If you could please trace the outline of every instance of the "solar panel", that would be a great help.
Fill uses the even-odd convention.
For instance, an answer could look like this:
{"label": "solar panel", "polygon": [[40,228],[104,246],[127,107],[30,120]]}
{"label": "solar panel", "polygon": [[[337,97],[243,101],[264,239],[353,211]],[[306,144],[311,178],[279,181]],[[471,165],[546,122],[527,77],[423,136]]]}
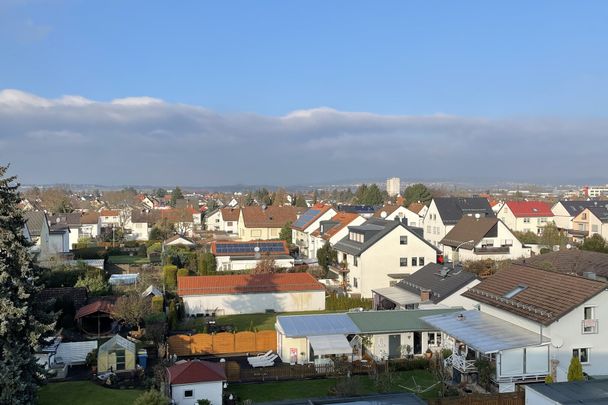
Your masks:
{"label": "solar panel", "polygon": [[257,243],[246,243],[242,244],[238,243],[224,243],[216,245],[216,252],[225,254],[236,253],[254,253],[257,246],[260,252],[281,252],[285,251],[283,242],[259,242]]}
{"label": "solar panel", "polygon": [[296,220],[294,224],[294,227],[302,228],[303,227],[311,221],[320,213],[320,209],[309,209]]}

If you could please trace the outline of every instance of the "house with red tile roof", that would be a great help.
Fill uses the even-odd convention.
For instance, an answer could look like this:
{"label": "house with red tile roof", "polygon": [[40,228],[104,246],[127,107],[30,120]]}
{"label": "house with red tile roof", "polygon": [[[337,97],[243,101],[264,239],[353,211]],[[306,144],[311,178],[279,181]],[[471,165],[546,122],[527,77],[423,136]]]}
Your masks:
{"label": "house with red tile roof", "polygon": [[500,209],[496,216],[503,221],[512,231],[527,232],[531,232],[537,235],[541,234],[544,227],[549,222],[553,222],[553,213],[551,209],[551,205],[545,202],[539,201],[507,201]]}
{"label": "house with red tile roof", "polygon": [[279,238],[280,230],[287,224],[293,224],[297,220],[299,215],[302,211],[301,208],[290,206],[249,206],[241,208],[238,222],[238,235],[240,239],[244,241],[255,240],[270,240]]}
{"label": "house with red tile roof", "polygon": [[178,294],[183,300],[186,314],[191,315],[206,314],[227,315],[231,314],[264,313],[269,311],[280,312],[293,312],[325,310],[325,287],[311,275],[307,273],[267,273],[260,274],[225,275],[217,276],[196,276],[178,277]]}
{"label": "house with red tile roof", "polygon": [[312,233],[317,230],[321,221],[330,220],[337,212],[332,206],[323,204],[315,204],[299,216],[297,220],[292,225],[292,242],[298,246],[301,256],[309,258],[316,258],[316,246],[311,247]]}
{"label": "house with red tile roof", "polygon": [[166,368],[167,376],[167,380],[169,383],[168,395],[176,405],[196,405],[198,400],[205,399],[209,400],[212,405],[222,405],[223,393],[223,384],[227,379],[224,368],[220,363],[205,361],[196,359],[188,361],[179,361],[170,367]]}
{"label": "house with red tile roof", "polygon": [[422,219],[424,215],[420,215],[416,212],[410,210],[402,205],[392,204],[385,204],[373,214],[372,218],[378,218],[388,220],[394,220],[397,218],[402,221],[406,221],[407,225],[413,227],[422,227]]}
{"label": "house with red tile roof", "polygon": [[219,232],[225,232],[229,234],[238,234],[238,225],[240,213],[240,208],[225,207],[227,208],[219,208],[210,212],[205,214],[205,226],[207,230]]}

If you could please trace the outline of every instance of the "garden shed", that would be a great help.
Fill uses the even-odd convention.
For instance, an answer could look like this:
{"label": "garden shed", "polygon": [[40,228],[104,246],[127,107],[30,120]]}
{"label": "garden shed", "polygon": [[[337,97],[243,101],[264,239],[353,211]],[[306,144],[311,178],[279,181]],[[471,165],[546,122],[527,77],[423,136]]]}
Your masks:
{"label": "garden shed", "polygon": [[116,371],[135,370],[136,356],[136,344],[117,334],[99,347],[97,364],[98,362],[98,372],[104,372],[109,370]]}

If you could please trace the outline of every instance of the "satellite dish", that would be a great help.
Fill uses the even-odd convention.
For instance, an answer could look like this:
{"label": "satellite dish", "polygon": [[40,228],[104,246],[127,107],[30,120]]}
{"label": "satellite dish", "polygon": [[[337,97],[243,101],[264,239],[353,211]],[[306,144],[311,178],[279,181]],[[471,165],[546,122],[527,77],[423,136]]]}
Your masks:
{"label": "satellite dish", "polygon": [[554,336],[551,341],[551,345],[556,348],[558,349],[562,347],[564,342],[563,343],[563,338],[560,336]]}
{"label": "satellite dish", "polygon": [[476,219],[480,219],[481,216],[480,213],[476,213],[475,216]]}
{"label": "satellite dish", "polygon": [[572,248],[572,246],[569,242],[566,246],[566,250],[567,248],[568,250]]}
{"label": "satellite dish", "polygon": [[259,246],[255,246],[257,247],[254,247],[254,252],[258,253],[260,250]]}
{"label": "satellite dish", "polygon": [[387,216],[388,215],[386,211],[382,211],[380,215],[382,219],[385,219]]}

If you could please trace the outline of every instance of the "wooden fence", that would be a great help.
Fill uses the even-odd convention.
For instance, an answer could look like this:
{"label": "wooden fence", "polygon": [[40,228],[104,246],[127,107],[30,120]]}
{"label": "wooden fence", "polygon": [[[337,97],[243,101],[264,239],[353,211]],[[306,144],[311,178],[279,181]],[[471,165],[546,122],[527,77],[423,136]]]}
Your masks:
{"label": "wooden fence", "polygon": [[514,393],[481,394],[468,395],[464,397],[435,399],[428,400],[429,405],[525,405],[525,391],[519,391]]}
{"label": "wooden fence", "polygon": [[169,354],[180,356],[205,355],[211,354],[220,355],[265,352],[271,350],[276,352],[277,343],[276,332],[271,330],[251,332],[248,331],[235,333],[224,332],[215,334],[206,334],[202,333],[191,335],[176,335],[168,337]]}

